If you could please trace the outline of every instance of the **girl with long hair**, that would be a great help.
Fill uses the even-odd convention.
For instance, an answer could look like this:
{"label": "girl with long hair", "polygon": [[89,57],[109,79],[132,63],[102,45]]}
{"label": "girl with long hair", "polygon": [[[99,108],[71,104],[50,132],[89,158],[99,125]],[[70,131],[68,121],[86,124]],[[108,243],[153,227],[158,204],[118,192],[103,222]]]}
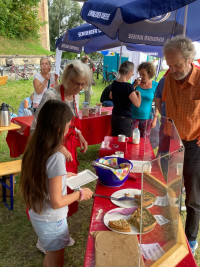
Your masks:
{"label": "girl with long hair", "polygon": [[70,246],[74,241],[69,235],[66,215],[68,211],[68,205],[76,201],[89,200],[92,196],[92,191],[88,188],[84,188],[67,195],[66,184],[66,179],[68,176],[66,169],[66,157],[59,151],[64,141],[69,129],[73,115],[69,106],[64,102],[57,100],[48,100],[43,106],[38,114],[36,127],[30,139],[22,160],[22,169],[20,183],[20,190],[27,206],[29,210],[30,220],[42,246],[46,252],[44,260],[43,266],[61,267],[64,263],[64,250],[66,246]]}

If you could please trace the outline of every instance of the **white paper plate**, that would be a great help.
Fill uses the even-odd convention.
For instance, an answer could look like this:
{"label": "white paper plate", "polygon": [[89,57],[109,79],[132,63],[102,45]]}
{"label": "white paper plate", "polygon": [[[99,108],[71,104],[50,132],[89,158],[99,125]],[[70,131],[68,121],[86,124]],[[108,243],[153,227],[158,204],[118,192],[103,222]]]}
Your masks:
{"label": "white paper plate", "polygon": [[84,185],[98,178],[98,176],[94,174],[94,173],[87,169],[79,173],[78,174],[78,175],[67,178],[66,179],[66,183],[68,187],[73,190],[82,186],[83,185]]}
{"label": "white paper plate", "polygon": [[[121,189],[123,190],[119,190],[115,192],[110,196],[119,198],[122,197],[124,197],[126,193],[127,195],[128,193],[131,195],[129,196],[134,198],[135,195],[139,195],[141,194],[141,190],[135,189]],[[129,208],[133,207],[137,207],[138,206],[135,202],[131,201],[118,201],[111,199],[112,203],[120,207]]]}
{"label": "white paper plate", "polygon": [[106,226],[107,227],[111,230],[115,232],[116,232],[129,235],[138,234],[139,234],[139,231],[133,226],[131,226],[131,232],[120,232],[110,228],[108,225],[109,221],[112,220],[127,219],[131,216],[129,215],[124,215],[120,213],[117,213],[117,210],[121,210],[121,208],[115,208],[117,209],[113,209],[112,211],[116,211],[116,213],[109,214],[110,211],[107,212],[104,216],[104,223]]}
{"label": "white paper plate", "polygon": [[[114,220],[125,219],[127,220],[130,216],[132,214],[128,215],[124,215],[120,213],[117,212],[119,210],[121,210],[121,208],[115,208],[117,209],[113,209],[107,212],[104,216],[104,222],[105,226],[109,228],[111,230],[115,232],[117,232],[123,234],[132,235],[136,234],[140,234],[140,233],[137,229],[136,227],[132,226],[131,227],[131,232],[122,232],[112,229],[108,226],[109,221],[112,220],[112,221]],[[116,212],[117,213],[113,213],[109,214],[110,211],[116,211]],[[154,229],[154,228],[149,231],[142,234],[144,234],[148,233]]]}

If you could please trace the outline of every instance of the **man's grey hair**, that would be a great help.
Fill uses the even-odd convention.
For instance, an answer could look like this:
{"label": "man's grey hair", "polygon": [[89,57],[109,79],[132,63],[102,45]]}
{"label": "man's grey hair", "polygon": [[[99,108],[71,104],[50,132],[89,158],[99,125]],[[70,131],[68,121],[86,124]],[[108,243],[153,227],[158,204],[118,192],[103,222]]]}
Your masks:
{"label": "man's grey hair", "polygon": [[195,56],[196,51],[191,39],[190,39],[186,37],[181,36],[177,36],[172,39],[167,40],[163,48],[163,50],[164,54],[165,54],[172,50],[178,50],[180,51],[182,55],[185,60],[189,60],[193,61]]}

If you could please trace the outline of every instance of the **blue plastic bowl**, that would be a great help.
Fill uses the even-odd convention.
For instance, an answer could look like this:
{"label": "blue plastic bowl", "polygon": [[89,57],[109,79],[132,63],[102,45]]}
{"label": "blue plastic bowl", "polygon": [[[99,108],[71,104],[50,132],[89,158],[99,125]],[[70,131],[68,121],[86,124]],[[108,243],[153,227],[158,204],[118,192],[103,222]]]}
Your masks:
{"label": "blue plastic bowl", "polygon": [[[130,171],[127,174],[124,178],[125,179],[121,180],[110,170],[102,168],[98,166],[92,166],[96,169],[96,173],[101,183],[106,186],[113,187],[118,187],[124,184],[124,183],[128,178]],[[125,163],[129,163],[131,166],[131,170],[133,166],[132,163],[128,160],[123,158],[117,157],[116,156],[118,164]],[[105,159],[114,158],[116,157],[103,157]],[[97,162],[100,160],[98,159],[94,161]]]}

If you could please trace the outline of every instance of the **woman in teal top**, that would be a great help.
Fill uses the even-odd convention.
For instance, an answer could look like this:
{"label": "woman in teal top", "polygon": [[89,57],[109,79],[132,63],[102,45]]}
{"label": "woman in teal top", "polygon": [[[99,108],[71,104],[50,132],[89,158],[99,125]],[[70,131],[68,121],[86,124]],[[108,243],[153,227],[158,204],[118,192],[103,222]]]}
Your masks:
{"label": "woman in teal top", "polygon": [[140,77],[134,83],[134,88],[136,85],[136,90],[140,92],[141,96],[141,103],[140,107],[135,107],[137,106],[132,105],[132,120],[133,128],[134,130],[137,125],[140,131],[141,137],[148,137],[149,139],[151,128],[155,128],[157,120],[158,112],[157,108],[153,117],[152,115],[152,104],[158,83],[157,82],[152,80],[155,74],[155,68],[153,64],[149,62],[144,62],[139,65],[138,70]]}

